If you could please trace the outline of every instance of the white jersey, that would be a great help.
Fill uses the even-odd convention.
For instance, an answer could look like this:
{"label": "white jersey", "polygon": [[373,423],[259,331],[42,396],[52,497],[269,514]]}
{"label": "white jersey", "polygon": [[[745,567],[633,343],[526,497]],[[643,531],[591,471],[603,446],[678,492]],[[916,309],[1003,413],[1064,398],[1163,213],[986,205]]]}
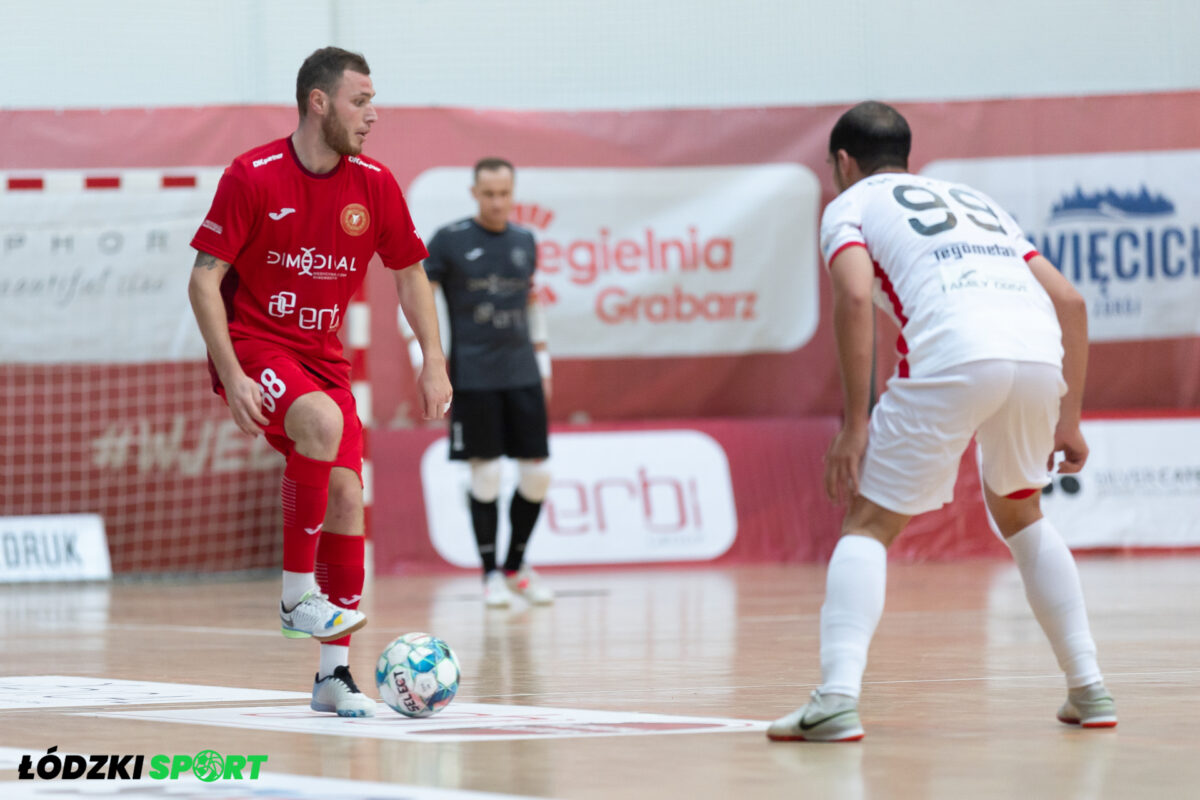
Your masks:
{"label": "white jersey", "polygon": [[1002,359],[1062,365],[1061,332],[1051,300],[1025,263],[1038,253],[1013,219],[991,199],[968,186],[907,173],[882,173],[859,181],[832,201],[823,212],[820,244],[827,264],[845,247],[865,246],[875,266],[875,301],[901,327],[899,377],[924,377],[956,365],[986,359]]}

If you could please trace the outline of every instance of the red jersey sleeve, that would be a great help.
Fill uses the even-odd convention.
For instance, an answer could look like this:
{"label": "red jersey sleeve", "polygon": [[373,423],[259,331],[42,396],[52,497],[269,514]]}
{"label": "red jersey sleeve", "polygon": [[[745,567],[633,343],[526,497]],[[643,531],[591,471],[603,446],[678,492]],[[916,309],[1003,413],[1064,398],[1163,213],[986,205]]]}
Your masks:
{"label": "red jersey sleeve", "polygon": [[383,181],[383,199],[384,217],[381,224],[376,249],[385,267],[395,270],[403,269],[419,262],[428,256],[428,251],[415,229],[409,209],[398,184],[391,172],[386,172]]}
{"label": "red jersey sleeve", "polygon": [[197,250],[208,253],[232,264],[240,254],[251,236],[256,218],[253,212],[254,196],[251,189],[237,173],[239,167],[236,163],[226,169],[220,181],[209,212],[191,241],[191,246]]}

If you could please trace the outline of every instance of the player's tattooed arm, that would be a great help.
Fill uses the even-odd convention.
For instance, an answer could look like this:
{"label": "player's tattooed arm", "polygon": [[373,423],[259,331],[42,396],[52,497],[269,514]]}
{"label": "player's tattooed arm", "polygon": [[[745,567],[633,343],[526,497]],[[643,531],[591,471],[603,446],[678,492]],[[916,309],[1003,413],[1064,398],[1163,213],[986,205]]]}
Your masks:
{"label": "player's tattooed arm", "polygon": [[199,250],[194,265],[194,269],[202,269],[211,270],[228,268],[230,264],[210,254]]}

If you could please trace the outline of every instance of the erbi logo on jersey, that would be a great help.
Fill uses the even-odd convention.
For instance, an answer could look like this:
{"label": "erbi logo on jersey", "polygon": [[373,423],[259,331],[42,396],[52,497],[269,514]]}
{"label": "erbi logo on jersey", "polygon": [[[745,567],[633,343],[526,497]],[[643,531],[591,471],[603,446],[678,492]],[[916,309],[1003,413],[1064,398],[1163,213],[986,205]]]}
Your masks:
{"label": "erbi logo on jersey", "polygon": [[342,318],[340,306],[336,304],[330,308],[304,307],[297,308],[297,298],[294,292],[280,292],[271,296],[268,307],[268,312],[271,316],[283,319],[297,313],[297,326],[303,330],[312,330],[332,332],[340,329]]}

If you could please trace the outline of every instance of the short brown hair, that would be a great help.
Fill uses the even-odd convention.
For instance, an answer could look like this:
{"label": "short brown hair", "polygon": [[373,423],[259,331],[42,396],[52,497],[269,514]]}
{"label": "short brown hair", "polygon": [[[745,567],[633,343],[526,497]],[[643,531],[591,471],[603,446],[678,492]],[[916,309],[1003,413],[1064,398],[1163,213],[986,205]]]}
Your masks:
{"label": "short brown hair", "polygon": [[486,170],[489,171],[507,168],[515,175],[515,169],[512,163],[505,159],[497,157],[487,157],[479,160],[474,167],[474,179],[477,184],[479,173]]}
{"label": "short brown hair", "polygon": [[370,75],[370,69],[363,55],[335,47],[326,47],[317,50],[307,57],[301,66],[297,75],[296,96],[300,118],[306,117],[309,93],[314,89],[319,89],[331,96],[345,71],[349,70],[366,75]]}

